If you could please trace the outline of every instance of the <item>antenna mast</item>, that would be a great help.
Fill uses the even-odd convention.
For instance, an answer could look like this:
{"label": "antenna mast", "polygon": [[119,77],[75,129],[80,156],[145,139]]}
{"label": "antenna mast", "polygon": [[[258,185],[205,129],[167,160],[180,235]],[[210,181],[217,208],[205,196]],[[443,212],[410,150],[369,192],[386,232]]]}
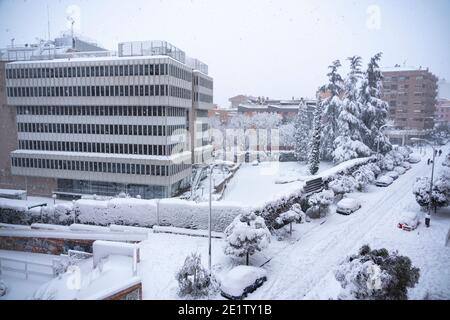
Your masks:
{"label": "antenna mast", "polygon": [[50,38],[50,23],[49,10],[49,6],[47,3],[47,12],[48,22],[48,26],[47,24],[48,30],[47,30],[48,32],[48,41],[52,40]]}

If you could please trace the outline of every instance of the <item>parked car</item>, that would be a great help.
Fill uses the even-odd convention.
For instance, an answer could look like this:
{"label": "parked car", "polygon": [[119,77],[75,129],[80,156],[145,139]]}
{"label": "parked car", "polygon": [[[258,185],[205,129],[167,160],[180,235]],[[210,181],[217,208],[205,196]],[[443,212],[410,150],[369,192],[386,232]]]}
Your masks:
{"label": "parked car", "polygon": [[407,170],[403,167],[401,166],[397,166],[392,169],[400,175],[404,174],[406,171]]}
{"label": "parked car", "polygon": [[390,177],[394,180],[396,180],[399,176],[399,174],[395,171],[389,171],[385,173],[385,175]]}
{"label": "parked car", "polygon": [[381,176],[375,181],[375,185],[379,187],[386,187],[392,184],[393,180],[393,178],[383,175],[385,176]]}
{"label": "parked car", "polygon": [[253,292],[263,284],[267,279],[267,275],[265,270],[257,267],[240,265],[231,269],[222,279],[221,284],[221,295],[228,299],[235,300],[241,300],[245,298],[247,294]]}
{"label": "parked car", "polygon": [[344,198],[337,203],[337,207],[336,212],[340,214],[349,215],[354,212],[361,208],[361,205],[358,200],[351,198]]}
{"label": "parked car", "polygon": [[403,230],[407,231],[411,231],[417,228],[417,227],[419,223],[419,214],[416,212],[406,211],[408,212],[403,213],[401,217],[397,226]]}
{"label": "parked car", "polygon": [[411,164],[407,162],[404,161],[399,165],[407,170],[411,169]]}
{"label": "parked car", "polygon": [[421,161],[421,159],[420,155],[416,154],[410,154],[409,158],[408,159],[409,163],[417,163]]}

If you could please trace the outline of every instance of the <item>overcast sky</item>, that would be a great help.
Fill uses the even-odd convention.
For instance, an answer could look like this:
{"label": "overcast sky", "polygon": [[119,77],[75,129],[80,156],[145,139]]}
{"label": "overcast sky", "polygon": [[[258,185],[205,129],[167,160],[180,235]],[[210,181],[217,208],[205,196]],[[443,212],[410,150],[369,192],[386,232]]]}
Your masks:
{"label": "overcast sky", "polygon": [[229,106],[228,98],[241,93],[267,96],[272,98],[313,97],[316,90],[326,79],[327,67],[332,60],[339,59],[343,62],[350,55],[362,55],[365,65],[370,56],[379,51],[384,53],[382,67],[398,64],[409,66],[426,66],[440,78],[450,79],[450,0],[394,0],[378,1],[316,0],[312,1],[288,0],[267,1],[263,0],[126,0],[0,0],[0,47],[6,47],[14,37],[16,44],[35,42],[37,38],[47,38],[47,3],[49,8],[51,38],[68,29],[67,15],[71,12],[77,21],[75,27],[77,33],[95,40],[105,48],[117,50],[117,42],[139,40],[166,40],[209,65],[209,73],[214,79],[214,99],[221,107]]}

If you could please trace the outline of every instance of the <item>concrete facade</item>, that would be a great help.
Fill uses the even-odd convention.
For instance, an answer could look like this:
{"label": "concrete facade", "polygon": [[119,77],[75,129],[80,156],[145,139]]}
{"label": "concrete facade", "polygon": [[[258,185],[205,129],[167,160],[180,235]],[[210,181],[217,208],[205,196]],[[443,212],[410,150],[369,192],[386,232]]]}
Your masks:
{"label": "concrete facade", "polygon": [[[54,190],[61,194],[74,194],[93,193],[112,196],[122,192],[149,198],[170,197],[190,182],[192,161],[199,162],[205,159],[212,148],[204,134],[207,129],[207,111],[212,108],[213,96],[213,79],[183,62],[183,55],[179,61],[163,53],[155,55],[140,55],[88,57],[63,59],[19,61],[8,63],[6,67],[7,104],[11,107],[11,118],[16,114],[16,120],[11,122],[17,131],[17,143],[6,150],[11,151],[12,174],[30,177],[44,177],[58,182]],[[207,71],[207,66],[195,59],[196,65]]]}

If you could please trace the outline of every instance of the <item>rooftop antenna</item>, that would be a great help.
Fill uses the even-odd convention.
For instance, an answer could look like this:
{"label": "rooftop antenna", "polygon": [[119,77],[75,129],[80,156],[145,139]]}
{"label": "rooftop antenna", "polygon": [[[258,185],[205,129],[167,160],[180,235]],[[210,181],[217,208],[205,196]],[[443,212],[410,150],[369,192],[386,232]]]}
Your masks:
{"label": "rooftop antenna", "polygon": [[11,38],[11,46],[13,49],[14,45],[15,38]]}
{"label": "rooftop antenna", "polygon": [[69,20],[71,24],[71,33],[72,45],[72,49],[75,49],[74,31],[74,26],[75,20],[72,16],[68,15],[70,16],[67,16],[67,20]]}
{"label": "rooftop antenna", "polygon": [[47,29],[48,33],[48,41],[50,41],[50,23],[49,10],[49,6],[47,3],[47,11],[48,25],[47,24],[48,31]]}

